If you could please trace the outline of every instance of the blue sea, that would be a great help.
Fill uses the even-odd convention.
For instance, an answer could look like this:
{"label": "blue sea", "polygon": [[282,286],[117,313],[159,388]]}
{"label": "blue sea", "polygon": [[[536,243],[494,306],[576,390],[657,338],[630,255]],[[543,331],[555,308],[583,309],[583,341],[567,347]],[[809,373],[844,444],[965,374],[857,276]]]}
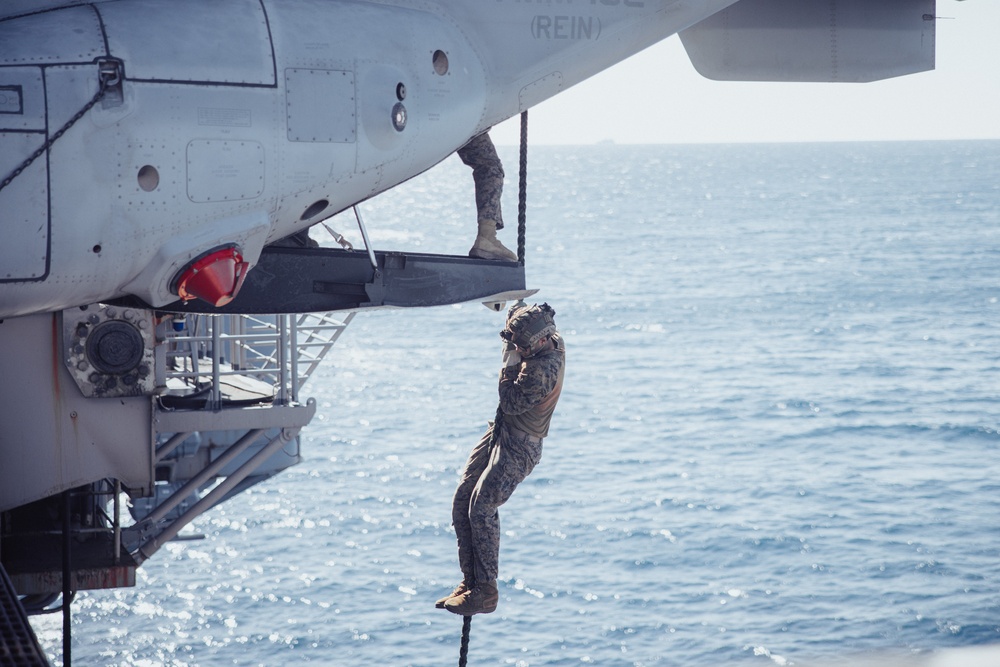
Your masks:
{"label": "blue sea", "polygon": [[[501,510],[500,607],[472,622],[468,665],[669,667],[804,665],[1000,642],[1000,141],[743,145],[532,147],[528,161],[527,278],[553,308],[568,346],[566,385],[539,466]],[[139,569],[136,588],[80,593],[73,607],[74,665],[457,665],[462,619],[433,606],[460,579],[449,507],[460,467],[495,410],[502,316],[474,303],[430,309],[361,312],[302,393],[318,400],[318,416],[301,435],[304,462],[205,515],[192,528],[206,539],[171,543]],[[374,244],[380,248],[464,254],[473,240],[475,216],[470,173],[455,157],[362,207]],[[504,243],[516,246],[517,153],[508,146]],[[62,664],[59,615],[32,621],[51,659]],[[329,222],[338,232],[355,235],[353,217],[339,216]]]}

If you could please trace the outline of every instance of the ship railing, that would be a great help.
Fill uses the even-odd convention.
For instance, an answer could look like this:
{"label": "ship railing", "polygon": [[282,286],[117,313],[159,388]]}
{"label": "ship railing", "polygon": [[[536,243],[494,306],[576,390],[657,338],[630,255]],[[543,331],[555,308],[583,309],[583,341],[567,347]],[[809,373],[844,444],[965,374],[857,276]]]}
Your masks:
{"label": "ship railing", "polygon": [[299,432],[316,414],[315,400],[300,401],[300,391],[353,319],[354,312],[339,312],[260,316],[238,315],[194,315],[165,317],[158,325],[157,384],[163,389],[153,412],[155,435],[153,461],[156,481],[152,497],[132,499],[130,510],[135,523],[125,531],[128,550],[139,564],[170,540],[180,538],[180,531],[203,512],[300,461]]}
{"label": "ship railing", "polygon": [[[250,400],[257,394],[261,400],[283,404],[298,402],[301,388],[311,376],[354,317],[355,312],[337,312],[263,316],[239,315],[192,315],[185,318],[173,318],[178,328],[168,327],[164,333],[167,345],[161,383],[180,392],[210,391],[210,405],[216,409],[227,400],[240,400],[234,394]],[[224,378],[244,378],[243,382],[230,381],[227,387]],[[266,393],[258,382],[271,387],[270,393]]]}

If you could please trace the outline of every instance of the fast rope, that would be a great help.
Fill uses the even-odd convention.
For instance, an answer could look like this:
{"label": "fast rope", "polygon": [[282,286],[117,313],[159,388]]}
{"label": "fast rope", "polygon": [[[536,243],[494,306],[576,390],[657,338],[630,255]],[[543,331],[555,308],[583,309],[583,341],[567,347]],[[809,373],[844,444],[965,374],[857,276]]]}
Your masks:
{"label": "fast rope", "polygon": [[518,222],[518,245],[517,250],[518,262],[523,266],[525,262],[525,240],[526,218],[526,191],[527,183],[526,179],[527,165],[527,135],[528,113],[526,109],[520,115],[520,144],[519,177]]}
{"label": "fast rope", "polygon": [[99,89],[92,99],[88,102],[65,124],[5,178],[0,183],[0,192],[4,189],[37,159],[43,154],[92,108],[103,98],[110,87],[117,85],[120,80],[120,74],[119,63],[113,60],[99,62]]}
{"label": "fast rope", "polygon": [[469,647],[469,639],[472,616],[463,616],[463,623],[462,637],[460,649],[459,667],[466,667]]}

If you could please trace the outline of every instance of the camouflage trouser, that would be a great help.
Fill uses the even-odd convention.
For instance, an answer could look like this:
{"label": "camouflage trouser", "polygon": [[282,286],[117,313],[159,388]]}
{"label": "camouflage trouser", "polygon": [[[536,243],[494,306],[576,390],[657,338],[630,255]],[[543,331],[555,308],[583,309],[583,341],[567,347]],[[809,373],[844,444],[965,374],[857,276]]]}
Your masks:
{"label": "camouflage trouser", "polygon": [[497,441],[490,447],[494,427],[492,423],[469,456],[453,501],[453,520],[458,543],[459,563],[466,581],[472,582],[495,581],[498,576],[498,564],[500,532],[498,507],[507,501],[517,486],[532,470],[541,458],[542,441],[504,427],[499,428]]}
{"label": "camouflage trouser", "polygon": [[502,164],[487,132],[478,135],[457,151],[462,162],[473,169],[473,177],[475,189],[475,197],[479,220],[487,219],[495,221],[497,229],[503,229],[501,203],[504,175]]}

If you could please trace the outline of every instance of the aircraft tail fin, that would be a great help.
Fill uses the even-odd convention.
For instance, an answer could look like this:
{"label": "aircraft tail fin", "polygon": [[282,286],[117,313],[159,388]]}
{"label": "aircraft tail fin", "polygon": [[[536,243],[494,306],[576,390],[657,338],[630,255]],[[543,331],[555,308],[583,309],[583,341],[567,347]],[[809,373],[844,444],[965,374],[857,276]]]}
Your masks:
{"label": "aircraft tail fin", "polygon": [[935,63],[935,0],[743,0],[680,33],[681,39],[697,71],[709,79],[735,81],[867,82],[931,70]]}

